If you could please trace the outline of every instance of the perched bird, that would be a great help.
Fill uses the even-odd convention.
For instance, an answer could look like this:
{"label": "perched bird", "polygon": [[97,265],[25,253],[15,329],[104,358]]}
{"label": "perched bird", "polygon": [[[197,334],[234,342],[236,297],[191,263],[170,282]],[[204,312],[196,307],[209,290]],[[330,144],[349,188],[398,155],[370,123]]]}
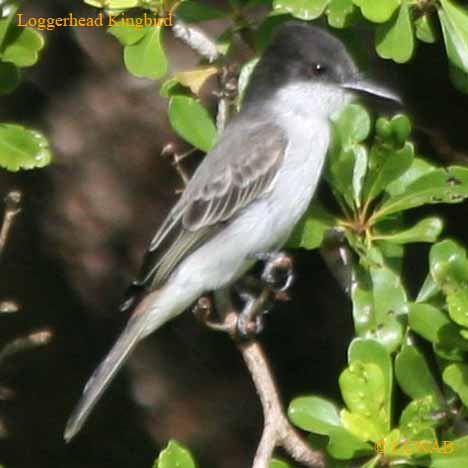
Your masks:
{"label": "perched bird", "polygon": [[330,142],[330,117],[341,110],[352,98],[354,92],[364,92],[390,99],[397,99],[391,92],[363,79],[342,43],[328,32],[308,24],[294,21],[280,25],[272,41],[254,70],[240,111],[230,122],[216,144],[203,160],[182,195],[152,240],[139,278],[132,289],[143,291],[125,303],[124,308],[136,307],[125,329],[108,355],[91,377],[84,390],[81,400],[68,422],[64,437],[68,442],[80,429],[101,395],[138,342],[186,309],[204,293],[228,286],[240,278],[262,255],[278,251],[287,240],[294,226],[306,210],[316,189]]}

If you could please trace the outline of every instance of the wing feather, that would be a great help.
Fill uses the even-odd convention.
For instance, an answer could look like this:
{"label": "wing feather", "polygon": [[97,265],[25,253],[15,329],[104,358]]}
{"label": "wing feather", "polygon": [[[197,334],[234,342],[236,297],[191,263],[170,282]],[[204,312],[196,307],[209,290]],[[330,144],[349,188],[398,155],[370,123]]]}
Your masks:
{"label": "wing feather", "polygon": [[[239,214],[241,210],[270,190],[283,160],[287,145],[286,136],[280,128],[272,124],[258,124],[243,133],[243,141],[239,142],[235,124],[226,129],[222,139],[205,158],[187,186],[180,200],[174,207],[153,239],[138,278],[133,284],[133,295],[136,288],[155,288],[165,282],[174,269],[182,260],[202,243],[216,234],[221,227]],[[127,299],[125,309],[133,302]]]}

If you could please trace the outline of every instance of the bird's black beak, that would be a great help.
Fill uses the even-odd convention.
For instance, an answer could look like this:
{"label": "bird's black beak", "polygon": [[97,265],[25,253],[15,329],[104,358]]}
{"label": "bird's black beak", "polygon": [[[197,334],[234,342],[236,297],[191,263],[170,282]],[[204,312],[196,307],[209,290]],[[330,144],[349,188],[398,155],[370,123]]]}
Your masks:
{"label": "bird's black beak", "polygon": [[395,102],[399,104],[403,104],[401,97],[389,89],[374,82],[359,77],[355,80],[351,82],[343,83],[342,86],[345,89],[351,90],[363,94],[372,95],[377,97]]}

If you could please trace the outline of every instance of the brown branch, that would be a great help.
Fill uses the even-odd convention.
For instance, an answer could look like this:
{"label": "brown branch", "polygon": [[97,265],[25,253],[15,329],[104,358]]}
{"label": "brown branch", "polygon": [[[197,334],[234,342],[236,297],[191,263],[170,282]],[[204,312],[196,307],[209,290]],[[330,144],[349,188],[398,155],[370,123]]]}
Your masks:
{"label": "brown branch", "polygon": [[14,220],[16,216],[21,210],[20,206],[22,195],[20,191],[14,190],[8,193],[4,200],[5,204],[5,209],[3,222],[2,226],[0,230],[0,254],[3,252],[9,237]]}
{"label": "brown branch", "polygon": [[[262,436],[257,449],[252,468],[268,468],[275,448],[283,448],[293,460],[307,467],[321,468],[325,466],[324,458],[322,453],[311,448],[291,425],[285,414],[278,389],[267,357],[260,343],[256,339],[238,340],[238,329],[239,311],[234,308],[229,298],[229,292],[225,290],[217,293],[216,300],[216,309],[221,319],[220,323],[214,323],[209,320],[212,310],[212,302],[208,297],[202,297],[195,308],[196,315],[202,318],[209,327],[219,331],[227,332],[231,337],[239,350],[250,373],[262,406],[264,418],[264,426]],[[258,299],[249,311],[254,321],[256,315],[251,312],[260,313],[269,297],[263,290]]]}

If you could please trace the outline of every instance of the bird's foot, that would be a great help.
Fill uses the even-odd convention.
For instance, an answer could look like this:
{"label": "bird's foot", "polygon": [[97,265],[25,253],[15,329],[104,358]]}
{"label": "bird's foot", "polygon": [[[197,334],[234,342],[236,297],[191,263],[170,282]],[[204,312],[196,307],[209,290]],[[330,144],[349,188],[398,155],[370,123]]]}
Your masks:
{"label": "bird's foot", "polygon": [[237,331],[239,338],[246,339],[252,338],[260,334],[264,328],[264,316],[271,309],[270,292],[266,287],[258,296],[246,290],[239,292],[239,296],[244,303],[244,307],[239,313],[237,321]]}
{"label": "bird's foot", "polygon": [[263,253],[255,254],[254,258],[257,260],[263,261],[265,264],[261,277],[262,281],[271,289],[276,293],[283,292],[289,289],[295,278],[293,268],[293,259],[284,252],[271,252],[269,253]]}

